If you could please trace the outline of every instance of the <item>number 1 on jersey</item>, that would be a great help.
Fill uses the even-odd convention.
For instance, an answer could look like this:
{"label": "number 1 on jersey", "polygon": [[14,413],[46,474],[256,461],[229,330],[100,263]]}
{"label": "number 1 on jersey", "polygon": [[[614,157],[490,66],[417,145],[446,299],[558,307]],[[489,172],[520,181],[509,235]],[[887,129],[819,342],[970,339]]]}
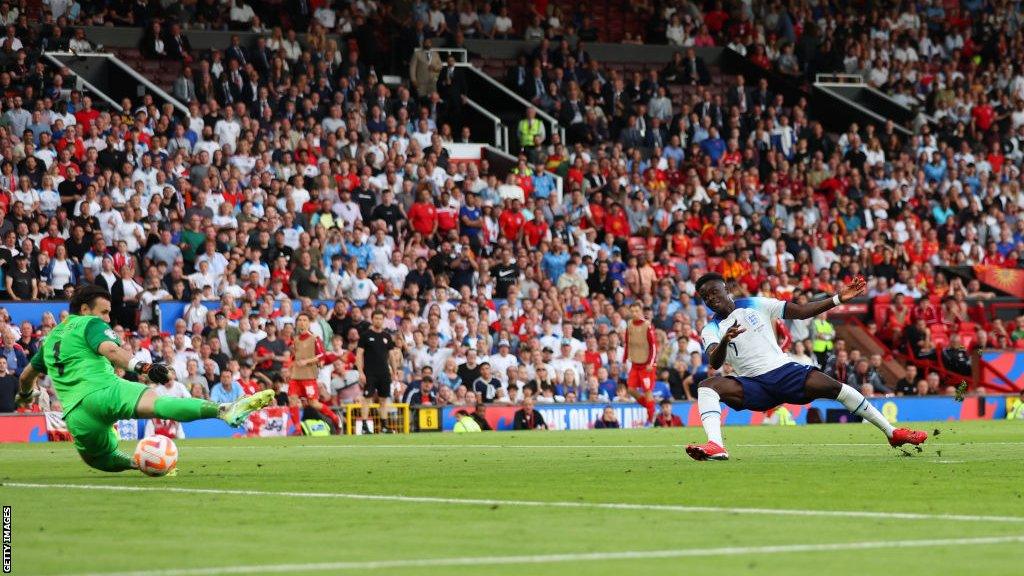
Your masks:
{"label": "number 1 on jersey", "polygon": [[63,376],[65,367],[60,358],[60,353],[61,341],[58,340],[53,347],[54,361],[54,365],[57,369],[60,376]]}

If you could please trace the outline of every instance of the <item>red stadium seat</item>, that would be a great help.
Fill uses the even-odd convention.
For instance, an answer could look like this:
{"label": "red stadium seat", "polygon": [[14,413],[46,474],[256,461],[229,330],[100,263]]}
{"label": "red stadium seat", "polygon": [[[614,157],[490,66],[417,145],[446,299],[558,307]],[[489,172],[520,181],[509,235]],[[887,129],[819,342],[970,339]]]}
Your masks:
{"label": "red stadium seat", "polygon": [[658,236],[653,236],[648,238],[647,239],[647,250],[655,253],[656,257],[657,256],[662,246],[662,238]]}

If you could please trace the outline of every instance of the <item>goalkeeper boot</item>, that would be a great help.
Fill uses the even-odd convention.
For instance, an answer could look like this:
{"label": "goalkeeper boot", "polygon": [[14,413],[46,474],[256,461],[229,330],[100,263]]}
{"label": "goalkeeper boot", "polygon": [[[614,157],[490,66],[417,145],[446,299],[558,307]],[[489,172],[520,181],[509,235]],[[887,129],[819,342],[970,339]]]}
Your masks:
{"label": "goalkeeper boot", "polygon": [[259,410],[270,405],[273,401],[275,396],[274,391],[268,389],[256,393],[252,395],[243,397],[231,403],[225,403],[220,406],[220,411],[219,418],[234,427],[240,426],[252,412]]}

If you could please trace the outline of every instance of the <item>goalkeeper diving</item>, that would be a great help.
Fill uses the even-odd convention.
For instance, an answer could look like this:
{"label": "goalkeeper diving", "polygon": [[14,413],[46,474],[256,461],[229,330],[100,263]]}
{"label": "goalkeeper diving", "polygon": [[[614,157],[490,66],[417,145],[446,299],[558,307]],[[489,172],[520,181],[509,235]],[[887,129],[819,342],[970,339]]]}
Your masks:
{"label": "goalkeeper diving", "polygon": [[166,364],[144,363],[132,358],[110,326],[111,296],[104,288],[94,285],[76,287],[70,303],[70,315],[51,330],[21,375],[17,403],[22,406],[31,404],[39,393],[35,383],[40,375],[48,375],[63,407],[65,423],[74,440],[75,447],[86,464],[101,471],[118,472],[135,468],[131,456],[118,450],[118,437],[112,426],[119,420],[137,418],[163,418],[181,422],[217,418],[233,426],[240,426],[250,413],[269,405],[275,396],[272,390],[264,390],[231,403],[219,404],[204,399],[162,397],[142,383],[125,380],[115,374],[114,367],[136,373],[157,384],[167,383],[174,376]]}

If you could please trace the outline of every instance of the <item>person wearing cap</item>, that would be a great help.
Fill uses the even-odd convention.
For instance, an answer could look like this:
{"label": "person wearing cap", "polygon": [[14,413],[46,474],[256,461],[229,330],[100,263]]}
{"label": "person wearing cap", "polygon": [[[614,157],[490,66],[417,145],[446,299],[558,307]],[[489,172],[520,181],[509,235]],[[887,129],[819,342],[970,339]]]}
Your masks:
{"label": "person wearing cap", "polygon": [[503,338],[498,343],[498,353],[491,356],[488,361],[498,380],[502,382],[502,386],[508,386],[508,368],[518,366],[518,358],[514,355],[510,353],[511,344],[508,339]]}
{"label": "person wearing cap", "polygon": [[574,349],[574,340],[569,337],[563,337],[561,340],[558,354],[556,358],[550,362],[550,367],[553,373],[553,377],[564,374],[566,370],[571,370],[575,372],[576,382],[584,382],[584,370],[582,362],[577,359],[577,355]]}

